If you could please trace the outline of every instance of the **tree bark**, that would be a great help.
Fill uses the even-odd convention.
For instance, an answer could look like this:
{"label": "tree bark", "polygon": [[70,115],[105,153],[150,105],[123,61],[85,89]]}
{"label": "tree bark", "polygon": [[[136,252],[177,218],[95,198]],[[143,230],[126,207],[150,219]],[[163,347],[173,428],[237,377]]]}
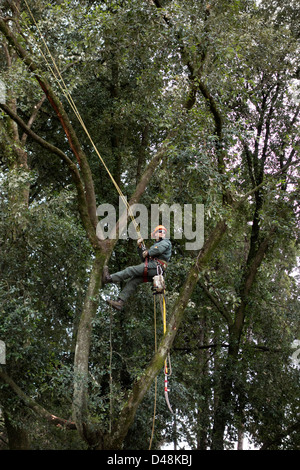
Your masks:
{"label": "tree bark", "polygon": [[92,268],[88,287],[78,329],[75,351],[74,366],[74,383],[73,406],[73,417],[77,428],[82,438],[90,445],[95,445],[99,438],[98,433],[90,429],[88,413],[88,380],[89,358],[92,330],[92,322],[97,312],[99,291],[102,283],[102,273],[106,260],[105,253],[97,252]]}
{"label": "tree bark", "polygon": [[26,430],[12,423],[7,414],[4,412],[4,422],[7,433],[9,450],[30,450],[30,441],[28,433]]}

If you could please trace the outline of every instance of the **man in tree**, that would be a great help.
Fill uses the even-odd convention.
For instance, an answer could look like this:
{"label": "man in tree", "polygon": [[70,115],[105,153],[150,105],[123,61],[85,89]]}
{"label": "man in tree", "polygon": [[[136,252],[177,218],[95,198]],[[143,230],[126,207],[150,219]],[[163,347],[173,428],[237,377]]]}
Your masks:
{"label": "man in tree", "polygon": [[138,247],[138,252],[140,257],[143,262],[138,265],[127,267],[126,269],[110,275],[107,266],[104,270],[103,279],[103,283],[113,283],[128,280],[124,288],[116,301],[112,300],[108,300],[107,303],[117,310],[121,310],[127,300],[135,291],[138,285],[144,282],[152,282],[153,278],[157,273],[157,269],[159,265],[164,272],[171,257],[172,247],[170,240],[165,238],[166,236],[167,230],[164,226],[160,225],[155,228],[151,235],[156,240],[149,250],[145,249],[142,238],[137,241]]}

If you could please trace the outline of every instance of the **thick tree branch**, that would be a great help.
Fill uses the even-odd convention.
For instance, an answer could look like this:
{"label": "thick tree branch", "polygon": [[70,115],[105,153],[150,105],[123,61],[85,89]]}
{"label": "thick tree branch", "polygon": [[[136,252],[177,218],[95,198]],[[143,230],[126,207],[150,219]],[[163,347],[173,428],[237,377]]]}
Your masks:
{"label": "thick tree branch", "polygon": [[[242,285],[240,291],[241,302],[236,312],[234,323],[231,325],[230,330],[231,338],[229,352],[232,355],[236,355],[238,349],[245,317],[246,308],[248,301],[248,297],[252,287],[259,268],[267,251],[270,242],[276,230],[273,226],[268,235],[264,237],[264,238],[259,245],[255,253],[248,258]],[[250,247],[249,253],[250,255],[251,249]]]}

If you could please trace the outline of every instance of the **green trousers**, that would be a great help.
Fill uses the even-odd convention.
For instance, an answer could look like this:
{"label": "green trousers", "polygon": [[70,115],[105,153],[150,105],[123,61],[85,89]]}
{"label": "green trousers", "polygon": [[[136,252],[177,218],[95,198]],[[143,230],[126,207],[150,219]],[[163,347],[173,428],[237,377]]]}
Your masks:
{"label": "green trousers", "polygon": [[[119,296],[124,302],[134,293],[139,285],[144,282],[144,263],[133,266],[128,267],[125,269],[111,275],[113,282],[127,281],[122,291]],[[157,274],[157,265],[155,261],[149,260],[148,265],[147,282],[152,282],[153,277]]]}

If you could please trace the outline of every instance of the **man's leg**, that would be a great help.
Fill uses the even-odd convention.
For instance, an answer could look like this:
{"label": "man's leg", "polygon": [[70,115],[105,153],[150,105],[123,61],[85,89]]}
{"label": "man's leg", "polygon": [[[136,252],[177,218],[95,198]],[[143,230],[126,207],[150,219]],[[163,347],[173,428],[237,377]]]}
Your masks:
{"label": "man's leg", "polygon": [[143,277],[144,271],[144,263],[141,263],[141,264],[133,266],[128,267],[123,270],[116,273],[111,274],[111,277],[113,283],[123,281],[129,279],[133,277]]}
{"label": "man's leg", "polygon": [[120,299],[124,302],[126,302],[129,297],[134,293],[139,285],[145,282],[153,282],[152,281],[153,275],[154,277],[156,273],[156,269],[150,268],[149,270],[148,268],[147,280],[145,281],[144,278],[144,269],[141,275],[137,275],[133,277],[130,278],[126,283],[124,287],[119,296]]}
{"label": "man's leg", "polygon": [[127,268],[111,275],[110,276],[107,270],[104,274],[104,282],[112,282],[114,283],[123,281],[128,280],[124,288],[120,294],[117,300],[107,300],[107,303],[117,310],[122,310],[125,302],[133,293],[138,285],[143,282],[144,267],[144,263],[134,266],[127,267]]}
{"label": "man's leg", "polygon": [[[139,285],[144,282],[144,271],[145,267],[144,262],[140,264],[135,266],[131,266],[123,270],[116,273],[110,275],[106,274],[106,276],[109,276],[110,280],[109,282],[118,282],[128,280],[119,296],[117,301],[112,300],[108,300],[107,303],[108,303],[118,310],[121,310],[127,300],[135,291],[138,286]],[[148,282],[152,281],[152,277],[156,274],[156,267],[155,263],[152,267],[153,261],[148,268]]]}
{"label": "man's leg", "polygon": [[124,302],[126,302],[131,295],[135,292],[137,287],[142,283],[144,282],[143,277],[131,277],[126,283],[123,289],[119,295],[119,299],[120,299]]}

